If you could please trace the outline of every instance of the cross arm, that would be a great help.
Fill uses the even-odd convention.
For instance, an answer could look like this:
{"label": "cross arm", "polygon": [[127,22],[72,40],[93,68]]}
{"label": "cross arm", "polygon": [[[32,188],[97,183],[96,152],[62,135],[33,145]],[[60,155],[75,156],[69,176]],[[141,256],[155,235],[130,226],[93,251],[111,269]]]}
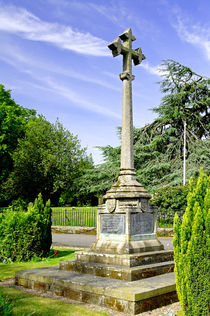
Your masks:
{"label": "cross arm", "polygon": [[[130,52],[129,48],[125,47],[121,42],[120,36],[119,38],[118,36],[112,43],[108,45],[108,47],[112,52],[113,57],[115,57],[121,54],[127,54]],[[137,48],[139,49],[131,50],[132,60],[133,58],[134,65],[137,65],[141,63],[141,61],[145,59],[146,58],[142,52],[141,48]]]}

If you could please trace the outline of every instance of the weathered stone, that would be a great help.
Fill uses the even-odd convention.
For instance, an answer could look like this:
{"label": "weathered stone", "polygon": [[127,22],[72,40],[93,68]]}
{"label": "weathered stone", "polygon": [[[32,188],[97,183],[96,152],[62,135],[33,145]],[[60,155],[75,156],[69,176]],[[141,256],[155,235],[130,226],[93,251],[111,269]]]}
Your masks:
{"label": "weathered stone", "polygon": [[[47,288],[50,292],[70,298],[76,301],[100,305],[110,307],[116,310],[125,312],[131,315],[143,311],[149,310],[154,308],[177,300],[177,297],[175,293],[175,281],[174,274],[170,273],[132,282],[99,277],[85,274],[80,274],[68,271],[61,271],[56,267],[49,267],[51,268],[34,269],[32,270],[18,271],[17,283],[19,286],[22,279],[29,280],[34,280],[35,287],[44,293]],[[42,279],[41,285],[38,280]]]}

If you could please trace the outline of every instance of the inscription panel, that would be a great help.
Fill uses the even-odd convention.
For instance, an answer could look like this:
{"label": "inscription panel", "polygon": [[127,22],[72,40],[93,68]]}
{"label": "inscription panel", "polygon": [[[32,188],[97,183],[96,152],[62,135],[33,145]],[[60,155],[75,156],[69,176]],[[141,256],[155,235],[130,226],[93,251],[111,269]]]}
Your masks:
{"label": "inscription panel", "polygon": [[101,233],[108,234],[125,234],[126,220],[126,215],[124,214],[102,214],[101,217]]}
{"label": "inscription panel", "polygon": [[131,235],[146,234],[152,234],[154,231],[154,218],[153,214],[147,213],[138,213],[134,214],[131,214],[131,224],[130,228],[131,230]]}

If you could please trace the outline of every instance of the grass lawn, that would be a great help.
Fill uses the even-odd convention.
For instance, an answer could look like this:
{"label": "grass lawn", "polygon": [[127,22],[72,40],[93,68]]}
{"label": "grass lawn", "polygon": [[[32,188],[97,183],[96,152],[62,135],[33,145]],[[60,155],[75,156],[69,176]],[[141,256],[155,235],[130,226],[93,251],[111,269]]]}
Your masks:
{"label": "grass lawn", "polygon": [[45,258],[40,261],[36,262],[37,261],[24,262],[4,263],[0,263],[0,281],[3,281],[10,278],[14,278],[15,277],[15,273],[17,270],[21,270],[37,268],[45,267],[50,266],[54,266],[58,265],[60,261],[66,260],[70,260],[74,259],[74,250],[61,248],[57,249],[53,249],[57,251],[57,255],[52,258]]}
{"label": "grass lawn", "polygon": [[[7,316],[14,315],[25,316],[36,315],[45,316],[57,315],[62,316],[67,315],[82,316],[80,315],[101,316],[108,316],[108,313],[102,312],[92,311],[81,305],[71,304],[60,301],[54,299],[50,299],[33,295],[19,290],[14,287],[7,288],[0,286],[0,315]],[[74,250],[63,248],[56,249],[57,255],[52,258],[43,259],[38,262],[33,261],[27,262],[4,263],[0,263],[0,281],[15,277],[15,272],[18,270],[30,269],[35,268],[39,268],[47,266],[53,266],[58,265],[60,261],[65,260],[70,260],[74,259]],[[2,305],[6,309],[11,309],[11,313],[1,310],[3,309]]]}
{"label": "grass lawn", "polygon": [[[30,316],[55,316],[53,315],[65,316],[69,315],[78,316],[84,315],[91,316],[107,316],[111,314],[103,312],[92,311],[81,305],[71,304],[53,299],[50,299],[33,295],[16,289],[14,287],[6,288],[0,287],[0,294],[3,295],[5,301],[11,308],[11,314],[5,314],[5,315]],[[0,314],[4,316],[1,312],[0,309]]]}

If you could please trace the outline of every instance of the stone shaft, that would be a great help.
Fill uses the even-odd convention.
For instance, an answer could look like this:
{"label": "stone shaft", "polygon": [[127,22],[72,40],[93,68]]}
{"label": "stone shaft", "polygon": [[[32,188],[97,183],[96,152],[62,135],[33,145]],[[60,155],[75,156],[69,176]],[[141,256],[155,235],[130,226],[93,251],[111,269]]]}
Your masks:
{"label": "stone shaft", "polygon": [[[139,48],[135,50],[132,49],[132,43],[135,39],[130,28],[126,30],[116,39],[108,46],[112,51],[114,57],[120,54],[124,55],[123,56],[123,71],[120,75],[120,78],[123,82],[123,97],[122,116],[121,155],[121,170],[125,171],[128,170],[128,174],[130,174],[130,169],[134,169],[133,144],[133,128],[132,93],[132,80],[134,80],[134,76],[132,74],[132,60],[134,61],[134,65],[140,64],[145,57],[142,53],[141,49]],[[123,43],[120,43],[122,39]]]}
{"label": "stone shaft", "polygon": [[[134,167],[133,146],[133,127],[132,94],[132,80],[130,75],[127,75],[126,78],[122,79],[123,83],[123,96],[122,117],[122,130],[121,151],[121,169],[133,169]],[[123,77],[122,75],[121,78]]]}

